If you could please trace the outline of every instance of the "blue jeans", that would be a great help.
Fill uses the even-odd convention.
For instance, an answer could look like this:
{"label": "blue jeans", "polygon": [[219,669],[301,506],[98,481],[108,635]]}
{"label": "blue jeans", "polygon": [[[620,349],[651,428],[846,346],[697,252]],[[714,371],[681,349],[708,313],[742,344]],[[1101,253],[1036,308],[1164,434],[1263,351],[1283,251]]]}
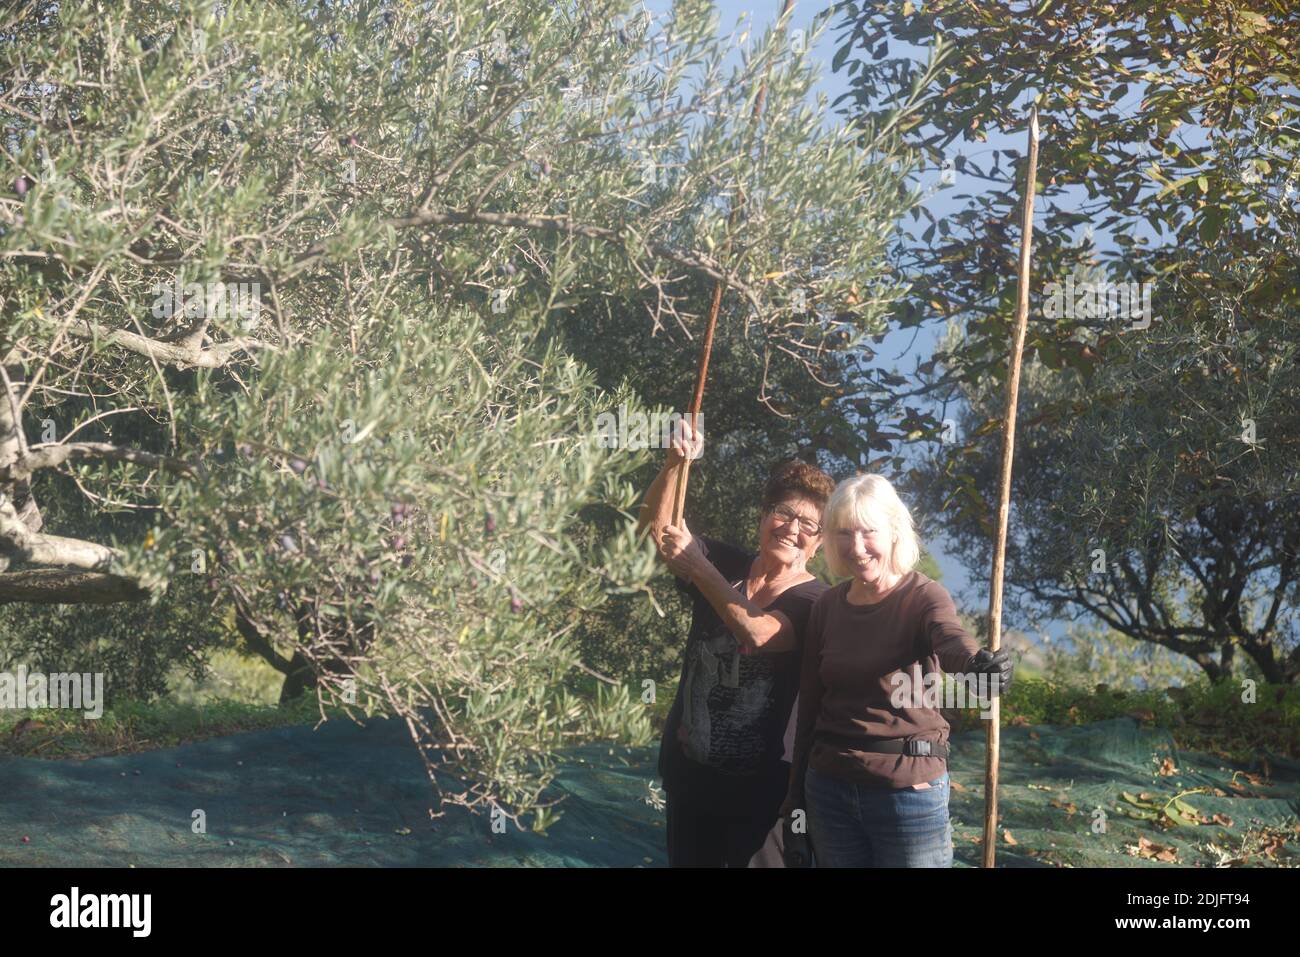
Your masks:
{"label": "blue jeans", "polygon": [[808,809],[808,828],[817,867],[950,867],[953,859],[951,823],[948,816],[949,777],[947,771],[926,789],[881,789],[863,786],[809,768],[805,780]]}

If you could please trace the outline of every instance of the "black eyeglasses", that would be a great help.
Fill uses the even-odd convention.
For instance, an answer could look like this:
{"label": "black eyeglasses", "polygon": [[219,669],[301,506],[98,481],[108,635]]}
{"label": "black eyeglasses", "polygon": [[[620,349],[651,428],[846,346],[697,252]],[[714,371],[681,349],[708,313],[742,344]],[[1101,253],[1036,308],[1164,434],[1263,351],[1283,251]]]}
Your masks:
{"label": "black eyeglasses", "polygon": [[788,524],[796,521],[800,530],[810,536],[816,536],[821,534],[822,528],[821,524],[800,516],[786,505],[776,505],[771,510],[772,514],[776,516],[782,524]]}

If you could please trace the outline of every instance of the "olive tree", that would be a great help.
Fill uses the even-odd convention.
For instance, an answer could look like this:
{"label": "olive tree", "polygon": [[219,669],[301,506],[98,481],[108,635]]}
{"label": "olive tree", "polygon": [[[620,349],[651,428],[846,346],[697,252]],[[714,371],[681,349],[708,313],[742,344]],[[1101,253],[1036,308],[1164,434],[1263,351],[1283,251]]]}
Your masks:
{"label": "olive tree", "polygon": [[[647,740],[645,708],[618,682],[580,693],[592,676],[569,637],[611,595],[645,593],[654,553],[634,536],[632,474],[646,452],[601,442],[597,415],[621,404],[643,408],[631,389],[604,389],[550,334],[575,311],[613,296],[687,330],[700,326],[700,288],[722,282],[752,344],[806,359],[808,371],[852,335],[877,334],[899,288],[880,256],[905,197],[887,135],[865,145],[808,105],[810,39],[770,29],[740,66],[728,69],[710,5],[683,1],[659,24],[622,0],[540,6],[520,0],[376,3],[37,3],[9,13],[0,28],[0,161],[9,192],[0,202],[0,603],[156,602],[179,576],[196,576],[217,610],[232,607],[244,643],[286,674],[285,696],[313,688],[324,703],[405,720],[443,800],[545,825],[555,750],[590,737]],[[41,508],[42,488],[55,474],[70,478],[101,515],[131,515],[112,536],[49,527]],[[748,108],[764,83],[769,107],[758,122]]]}
{"label": "olive tree", "polygon": [[[1245,660],[1269,681],[1294,682],[1300,674],[1296,608],[1300,426],[1295,324],[1300,298],[1300,109],[1294,8],[1251,0],[1130,4],[1018,0],[855,1],[837,5],[844,39],[832,63],[849,73],[848,114],[869,130],[896,98],[916,98],[920,106],[900,125],[906,144],[926,159],[912,172],[946,198],[934,211],[918,205],[890,255],[915,292],[897,305],[900,326],[955,324],[960,330],[878,403],[881,417],[893,413],[905,392],[943,400],[917,419],[909,438],[925,441],[930,460],[914,478],[929,508],[973,568],[988,567],[1008,353],[1018,291],[1016,261],[1024,170],[1023,134],[1031,102],[1041,127],[1024,394],[1017,432],[1007,577],[1009,593],[1039,611],[1090,618],[1107,629],[1184,654],[1213,679],[1232,676]],[[928,49],[947,51],[938,71],[922,72]]]}

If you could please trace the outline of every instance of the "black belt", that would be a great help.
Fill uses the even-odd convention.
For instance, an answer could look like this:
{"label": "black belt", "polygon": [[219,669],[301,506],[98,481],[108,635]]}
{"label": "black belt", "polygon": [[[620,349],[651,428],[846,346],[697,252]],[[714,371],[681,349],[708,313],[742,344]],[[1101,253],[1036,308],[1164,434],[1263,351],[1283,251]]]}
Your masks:
{"label": "black belt", "polygon": [[951,752],[948,743],[916,739],[853,737],[818,731],[815,735],[816,739],[831,744],[862,752],[897,754],[903,754],[909,756],[934,757],[946,760]]}

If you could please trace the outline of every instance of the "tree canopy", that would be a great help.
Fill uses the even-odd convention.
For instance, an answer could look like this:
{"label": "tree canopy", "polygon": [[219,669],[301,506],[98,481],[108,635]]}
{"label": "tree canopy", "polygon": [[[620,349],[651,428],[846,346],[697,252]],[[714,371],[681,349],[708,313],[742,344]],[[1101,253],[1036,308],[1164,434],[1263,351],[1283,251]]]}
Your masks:
{"label": "tree canopy", "polygon": [[[1300,171],[1295,155],[1300,126],[1294,8],[1272,2],[1114,4],[997,2],[981,4],[937,0],[923,4],[843,3],[845,39],[835,59],[850,75],[849,113],[869,128],[891,104],[906,99],[919,104],[899,125],[919,157],[918,180],[939,173],[942,214],[918,206],[890,256],[913,291],[894,316],[901,326],[957,327],[898,391],[957,403],[932,408],[911,433],[933,452],[912,477],[932,514],[973,567],[987,567],[1004,377],[1016,294],[1015,254],[1024,159],[1019,140],[1030,102],[1038,107],[1041,131],[1027,356],[1032,363],[1017,444],[1008,586],[1040,611],[1094,615],[1118,631],[1184,652],[1214,678],[1232,674],[1233,653],[1242,649],[1270,681],[1297,678],[1296,566],[1300,375],[1295,328],[1300,291]],[[931,80],[904,44],[948,51]]]}
{"label": "tree canopy", "polygon": [[[443,799],[546,825],[553,751],[579,738],[646,739],[646,711],[624,685],[593,681],[572,636],[611,597],[646,593],[655,562],[630,521],[644,449],[602,447],[594,423],[601,411],[645,403],[630,383],[605,384],[575,353],[581,317],[614,303],[688,336],[699,328],[701,290],[721,281],[750,357],[816,377],[852,339],[880,332],[900,288],[883,259],[890,230],[905,202],[887,130],[865,143],[809,106],[807,45],[774,28],[730,71],[710,4],[684,0],[657,26],[624,1],[539,6],[522,2],[196,3],[35,3],[5,14],[0,59],[4,199],[0,199],[0,603],[162,602],[181,579],[234,622],[246,646],[286,674],[286,692],[314,688],[324,702],[405,719]],[[769,105],[758,122],[748,110],[764,81]],[[65,493],[96,521],[74,521]]]}

